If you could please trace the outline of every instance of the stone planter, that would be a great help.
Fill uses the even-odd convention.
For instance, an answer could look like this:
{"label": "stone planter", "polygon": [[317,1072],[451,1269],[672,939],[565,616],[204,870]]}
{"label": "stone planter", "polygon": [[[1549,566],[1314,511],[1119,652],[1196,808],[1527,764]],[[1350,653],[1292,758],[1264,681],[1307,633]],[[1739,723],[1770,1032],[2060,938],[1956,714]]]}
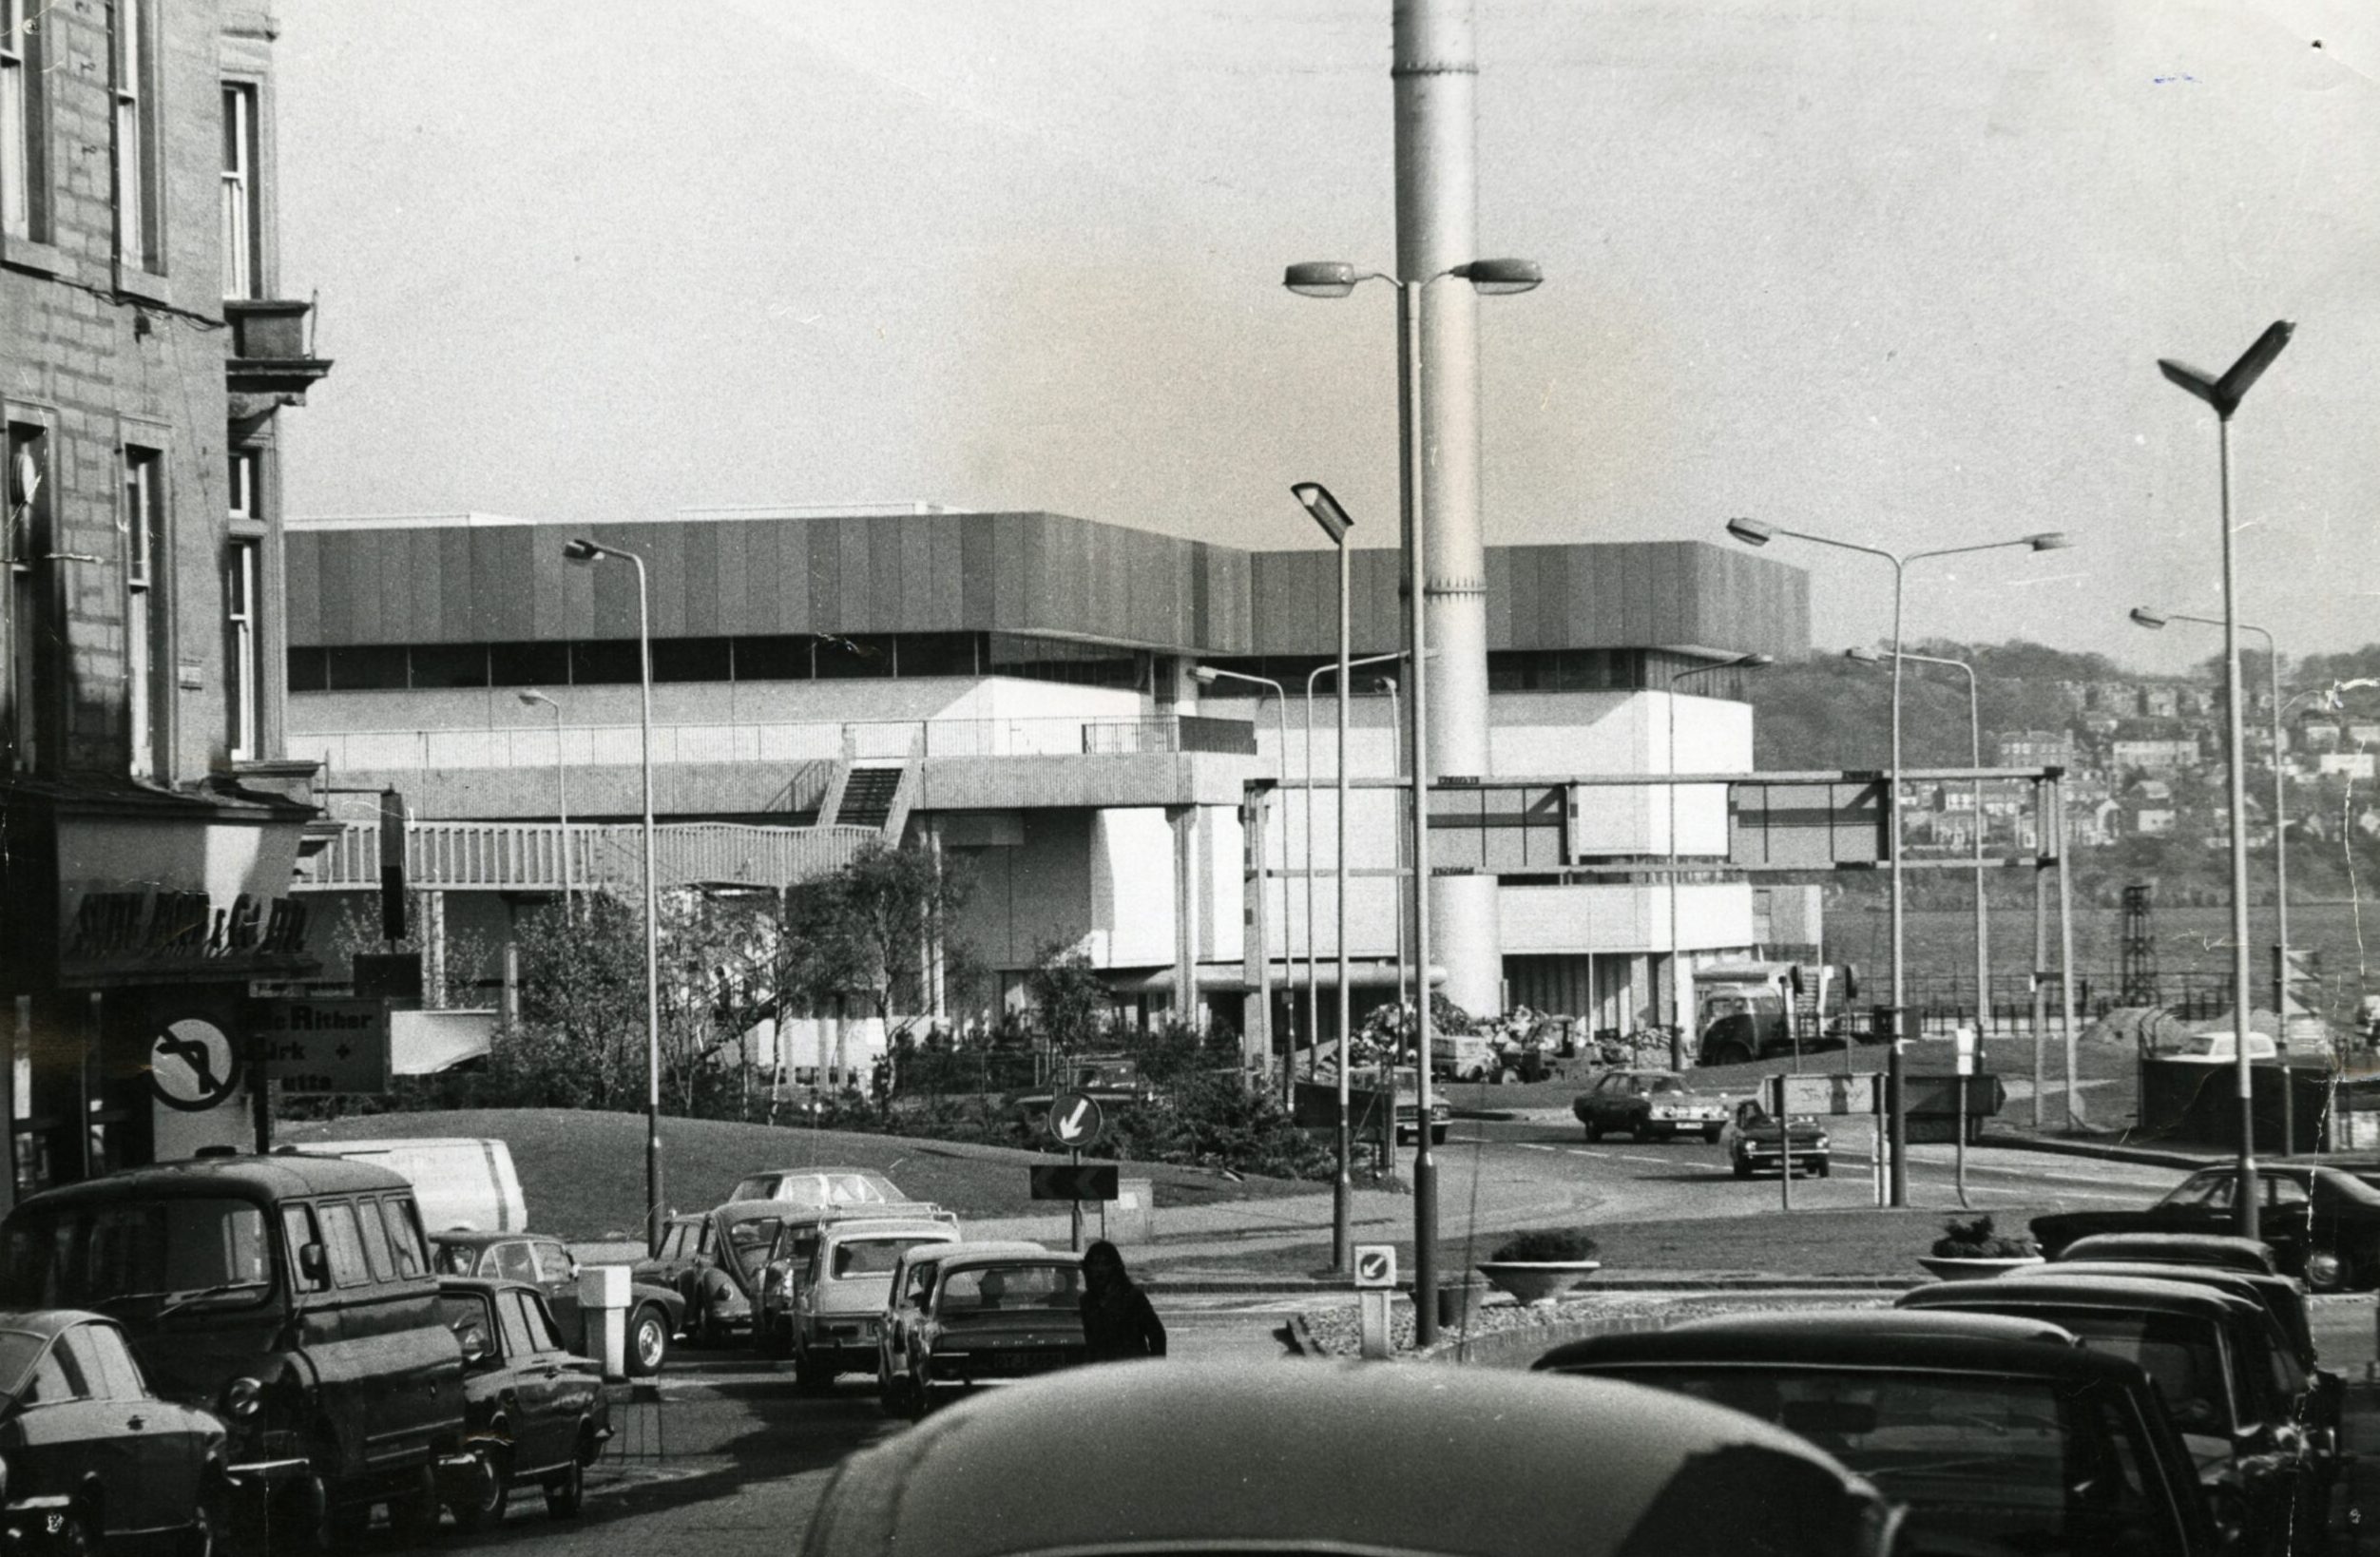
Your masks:
{"label": "stone planter", "polygon": [[1570,1260],[1566,1261],[1488,1261],[1477,1267],[1492,1285],[1523,1303],[1547,1301],[1581,1283],[1600,1269],[1600,1260]]}
{"label": "stone planter", "polygon": [[2044,1257],[2036,1255],[2022,1257],[1953,1257],[1921,1256],[1918,1262],[1928,1271],[1943,1280],[1957,1280],[1987,1278],[2012,1270],[2044,1263]]}

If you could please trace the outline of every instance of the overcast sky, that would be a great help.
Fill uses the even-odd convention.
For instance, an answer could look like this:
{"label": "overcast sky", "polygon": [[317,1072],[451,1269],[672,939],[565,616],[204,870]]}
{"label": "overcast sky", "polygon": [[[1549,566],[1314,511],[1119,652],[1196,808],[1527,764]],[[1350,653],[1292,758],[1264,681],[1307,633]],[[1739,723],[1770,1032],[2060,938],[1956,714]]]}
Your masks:
{"label": "overcast sky", "polygon": [[[1255,548],[1316,542],[1288,484],[1327,481],[1375,545],[1395,535],[1393,311],[1382,288],[1325,304],[1279,289],[1287,260],[1393,256],[1389,0],[288,0],[278,68],[284,291],[319,294],[317,347],[339,364],[289,431],[288,506],[298,515],[481,509],[545,518],[642,519],[693,505],[911,501],[1040,509]],[[2367,0],[1478,0],[1480,248],[1541,260],[1543,289],[1483,303],[1485,508],[1489,542],[1722,537],[1731,513],[1906,550],[2063,528],[2076,550],[1912,567],[1910,637],[2027,638],[2176,669],[2219,647],[2219,634],[2128,626],[2133,604],[2219,615],[2215,422],[2155,370],[2160,355],[2220,370],[2276,317],[2300,330],[2233,424],[2243,611],[2298,655],[2380,642],[2380,24]],[[1884,635],[1888,571],[1847,554],[1779,543],[1772,553],[1811,568],[1819,647]]]}

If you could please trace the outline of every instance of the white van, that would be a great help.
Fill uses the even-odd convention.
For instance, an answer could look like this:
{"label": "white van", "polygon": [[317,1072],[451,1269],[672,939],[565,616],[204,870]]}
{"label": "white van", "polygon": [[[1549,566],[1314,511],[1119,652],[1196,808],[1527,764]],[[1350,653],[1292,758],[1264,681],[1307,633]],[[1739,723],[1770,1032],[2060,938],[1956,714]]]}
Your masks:
{"label": "white van", "polygon": [[315,1141],[281,1148],[308,1155],[342,1157],[369,1162],[398,1173],[412,1182],[423,1227],[430,1234],[455,1229],[481,1231],[522,1231],[528,1227],[524,1197],[506,1141],[494,1139],[454,1138],[418,1138],[414,1139]]}

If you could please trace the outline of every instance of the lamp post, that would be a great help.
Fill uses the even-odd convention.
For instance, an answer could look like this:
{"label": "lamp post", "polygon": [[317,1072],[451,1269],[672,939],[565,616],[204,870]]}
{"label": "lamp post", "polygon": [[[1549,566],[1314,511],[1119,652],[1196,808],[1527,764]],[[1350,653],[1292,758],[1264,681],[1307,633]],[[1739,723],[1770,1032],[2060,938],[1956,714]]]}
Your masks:
{"label": "lamp post", "polygon": [[1666,709],[1667,743],[1667,850],[1670,867],[1667,883],[1672,1019],[1670,1037],[1670,1068],[1677,1071],[1683,1068],[1682,1021],[1691,1013],[1691,983],[1681,994],[1679,976],[1682,963],[1679,941],[1679,843],[1677,828],[1677,684],[1683,680],[1724,670],[1761,668],[1775,663],[1770,655],[1750,652],[1706,665],[1691,667],[1669,676],[1670,699]]}
{"label": "lamp post", "polygon": [[1429,533],[1425,509],[1420,306],[1425,288],[1447,277],[1465,280],[1484,296],[1528,292],[1542,282],[1542,270],[1532,260],[1479,259],[1411,279],[1378,272],[1362,272],[1345,261],[1302,262],[1286,267],[1283,285],[1300,296],[1343,299],[1360,281],[1382,280],[1396,289],[1400,363],[1400,482],[1412,702],[1411,732],[1412,806],[1409,825],[1414,884],[1412,953],[1416,975],[1417,1142],[1414,1159],[1416,1340],[1426,1346],[1436,1339],[1436,1172],[1430,1123],[1431,1105],[1430,936],[1429,824],[1430,784],[1426,608],[1428,579],[1423,555]]}
{"label": "lamp post", "polygon": [[2244,766],[2235,545],[2230,500],[2229,424],[2243,396],[2287,345],[2295,326],[2276,319],[2219,378],[2167,358],[2157,363],[2166,378],[2214,409],[2218,418],[2218,490],[2227,714],[2226,721],[2235,957],[2235,1072],[2239,1104],[2238,1189],[2235,1197],[2240,1236],[2258,1237],[2257,1187],[2255,1171],[2253,1074],[2247,1036],[2251,973],[2248,922]]}
{"label": "lamp post", "polygon": [[1907,997],[1905,957],[1905,879],[1901,828],[1903,609],[1905,572],[1910,562],[2022,546],[2035,552],[2063,548],[2070,544],[2063,532],[2046,531],[2014,539],[1899,554],[1881,548],[1795,530],[1739,517],[1727,521],[1727,531],[1737,540],[1759,548],[1780,535],[1881,559],[1893,570],[1890,766],[1885,800],[1890,875],[1890,931],[1892,999],[1891,1045],[1888,1058],[1888,1111],[1890,1118],[1890,1204],[1905,1208],[1908,1202],[1904,1082],[1906,1056]]}
{"label": "lamp post", "polygon": [[[1219,681],[1238,682],[1269,689],[1276,702],[1278,783],[1285,788],[1287,765],[1286,724],[1286,694],[1279,681],[1222,668],[1202,665],[1194,670],[1194,680],[1210,687]],[[1284,1052],[1280,1093],[1284,1108],[1293,1106],[1293,1075],[1296,1046],[1295,997],[1293,985],[1285,1004],[1291,1015]],[[1287,952],[1286,932],[1289,922],[1288,842],[1285,824],[1282,840],[1282,923],[1284,931],[1284,971],[1291,966]],[[1269,965],[1270,948],[1259,948],[1260,956]],[[1269,1029],[1271,1012],[1265,1012]]]}
{"label": "lamp post", "polygon": [[557,700],[538,689],[518,693],[520,702],[526,706],[544,705],[552,708],[555,718],[557,798],[560,835],[560,865],[566,923],[573,917],[572,880],[567,802],[566,765],[563,750],[563,708]]}
{"label": "lamp post", "polygon": [[[2273,817],[2275,861],[2275,933],[2279,955],[2274,980],[2275,1016],[2286,1031],[2287,964],[2289,948],[2282,707],[2276,643],[2269,629],[2242,622],[2237,630],[2263,638],[2268,657],[2268,688],[2271,712],[2271,762],[2273,781]],[[2176,621],[2217,627],[2224,626],[2223,619],[2162,611],[2140,606],[2128,613],[2132,623],[2156,631]]]}
{"label": "lamp post", "polygon": [[[1974,822],[1972,844],[1975,877],[1975,947],[1977,989],[1977,1043],[1984,1044],[1989,1024],[1988,976],[1989,972],[1987,905],[1986,887],[1983,780],[1979,773],[1972,781]],[[1958,669],[1966,678],[1970,721],[1970,764],[1979,771],[1982,767],[1978,682],[1972,666],[1962,660],[1904,651],[1902,659]],[[1863,663],[1884,663],[1884,657],[1871,650],[1855,648],[1846,651],[1846,658]]]}
{"label": "lamp post", "polygon": [[[1397,1009],[1400,1026],[1409,998],[1409,983],[1406,936],[1409,928],[1408,915],[1402,901],[1406,863],[1404,856],[1409,831],[1401,825],[1396,827],[1396,867],[1399,874],[1395,879],[1397,894],[1395,949],[1397,978]],[[1394,677],[1376,678],[1376,684],[1387,699],[1392,731],[1391,764],[1392,778],[1401,775],[1403,750],[1399,706],[1398,684]]]}
{"label": "lamp post", "polygon": [[564,556],[574,563],[588,564],[618,559],[633,564],[637,577],[640,662],[644,876],[645,1002],[647,1054],[646,1225],[648,1252],[658,1252],[664,1218],[662,1164],[660,1131],[661,1089],[658,967],[659,941],[652,742],[652,665],[647,570],[640,554],[578,538],[566,543]]}

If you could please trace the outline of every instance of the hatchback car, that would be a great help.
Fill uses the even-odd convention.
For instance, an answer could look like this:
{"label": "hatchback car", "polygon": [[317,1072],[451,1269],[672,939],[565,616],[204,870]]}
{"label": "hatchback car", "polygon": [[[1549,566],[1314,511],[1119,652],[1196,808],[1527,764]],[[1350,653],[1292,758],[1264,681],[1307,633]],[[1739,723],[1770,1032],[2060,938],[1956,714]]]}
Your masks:
{"label": "hatchback car", "polygon": [[1907,1541],[1914,1551],[1954,1550],[1966,1557],[2019,1557],[2052,1551],[2127,1557],[2210,1557],[2220,1547],[2200,1493],[2197,1470],[2146,1374],[2137,1364],[2079,1347],[2070,1332],[1996,1316],[1902,1311],[1725,1317],[1691,1321],[1656,1333],[1604,1335],[1555,1348],[1536,1363],[1538,1370],[1644,1384],[1742,1411],[1804,1436],[1908,1509]]}
{"label": "hatchback car", "polygon": [[225,1518],[227,1434],[223,1422],[210,1413],[167,1402],[152,1394],[121,1328],[106,1317],[68,1310],[0,1313],[0,1542],[9,1551],[48,1548],[72,1552],[138,1538],[178,1534],[186,1549],[204,1551],[213,1545]]}
{"label": "hatchback car", "polygon": [[823,1390],[842,1372],[873,1370],[877,1362],[877,1334],[896,1269],[910,1250],[952,1245],[962,1238],[955,1215],[921,1205],[910,1216],[831,1216],[816,1224],[788,1223],[764,1277],[760,1321],[765,1350],[793,1357],[797,1387]]}
{"label": "hatchback car", "polygon": [[880,1391],[889,1406],[920,1417],[945,1397],[1080,1365],[1086,1359],[1081,1312],[1081,1256],[1028,1243],[957,1243],[925,1246],[903,1256],[891,1301],[898,1311],[880,1344]]}
{"label": "hatchback car", "polygon": [[449,1278],[439,1283],[438,1308],[467,1357],[467,1406],[473,1471],[448,1499],[458,1527],[468,1530],[500,1522],[514,1486],[542,1486],[549,1513],[558,1518],[576,1516],[584,1501],[584,1470],[593,1464],[611,1432],[599,1365],[569,1355],[536,1287],[508,1280]]}
{"label": "hatchback car", "polygon": [[1832,1145],[1831,1135],[1812,1116],[1793,1116],[1784,1126],[1756,1101],[1747,1100],[1737,1105],[1733,1116],[1720,1133],[1720,1144],[1736,1178],[1748,1178],[1761,1172],[1785,1172],[1789,1146],[1793,1172],[1830,1178]]}
{"label": "hatchback car", "polygon": [[[432,1260],[440,1275],[522,1281],[537,1285],[571,1353],[599,1358],[600,1338],[590,1336],[578,1296],[579,1260],[560,1240],[538,1235],[454,1231],[432,1235]],[[661,1371],[686,1310],[684,1300],[674,1289],[648,1281],[632,1281],[625,1319],[624,1369],[630,1376],[648,1376]]]}
{"label": "hatchback car", "polygon": [[1457,1368],[1142,1361],[1088,1367],[963,1403],[846,1460],[822,1493],[801,1549],[805,1557],[998,1557],[1017,1553],[1351,1553],[1453,1557],[1880,1557],[1892,1548],[1897,1514],[1874,1488],[1802,1439],[1741,1413],[1623,1384]]}
{"label": "hatchback car", "polygon": [[1706,1142],[1717,1143],[1730,1113],[1726,1100],[1717,1094],[1699,1091],[1675,1071],[1624,1069],[1605,1071],[1593,1079],[1586,1090],[1574,1099],[1572,1109],[1589,1142],[1599,1141],[1606,1134],[1624,1134],[1638,1141],[1671,1140],[1681,1134],[1699,1133]]}
{"label": "hatchback car", "polygon": [[632,1267],[632,1280],[666,1288],[679,1294],[685,1305],[684,1327],[706,1346],[724,1346],[754,1331],[763,1271],[788,1215],[796,1209],[784,1202],[763,1200],[734,1201],[697,1216],[670,1217],[659,1253]]}
{"label": "hatchback car", "polygon": [[2175,1425],[2191,1451],[2218,1526],[2236,1532],[2243,1552],[2276,1554],[2313,1549],[2327,1525],[2329,1481],[2322,1448],[2306,1425],[2305,1375],[2295,1368],[2292,1347],[2261,1303],[2183,1281],[2046,1274],[2037,1277],[1948,1282],[1904,1292],[1895,1306],[2000,1314],[2052,1322],[2074,1333],[2087,1346],[2138,1363],[2156,1380]]}

